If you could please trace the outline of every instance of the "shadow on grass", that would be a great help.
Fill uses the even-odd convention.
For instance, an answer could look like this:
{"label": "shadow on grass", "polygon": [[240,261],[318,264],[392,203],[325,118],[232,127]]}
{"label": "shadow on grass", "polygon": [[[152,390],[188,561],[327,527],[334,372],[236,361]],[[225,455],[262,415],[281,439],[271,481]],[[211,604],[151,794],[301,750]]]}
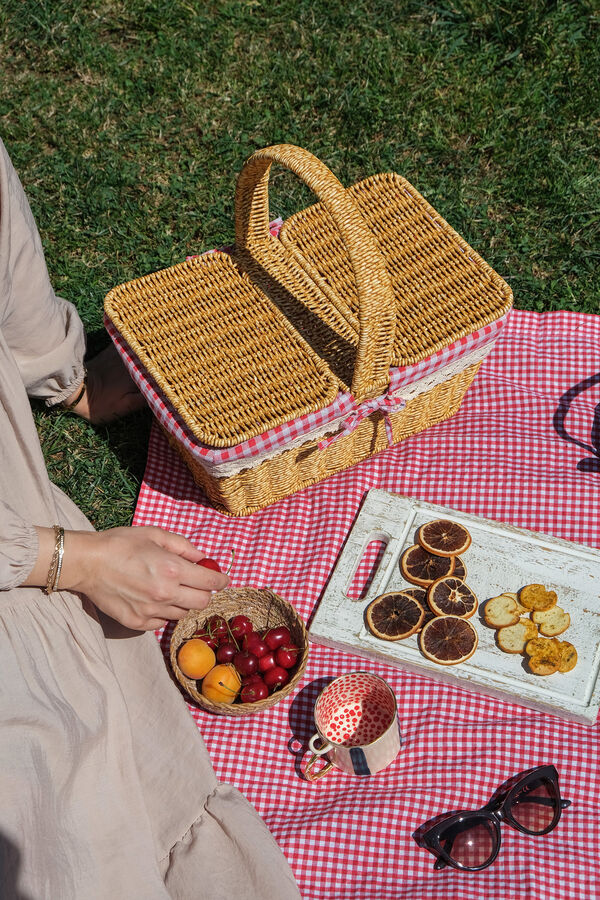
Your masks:
{"label": "shadow on grass", "polygon": [[[144,473],[146,464],[150,431],[152,423],[152,415],[149,409],[145,409],[108,424],[97,426],[91,426],[94,430],[106,443],[107,447],[114,455],[119,465],[137,485],[139,490]],[[87,344],[86,361],[90,360],[112,342],[103,327],[87,334]]]}
{"label": "shadow on grass", "polygon": [[[50,480],[67,494],[98,530],[131,524],[146,465],[152,416],[148,408],[107,425],[94,426],[73,414],[58,411],[49,413],[43,401],[34,401],[31,405]],[[109,339],[107,334],[100,331],[92,334],[88,340],[89,352],[86,358],[93,356],[106,345]]]}

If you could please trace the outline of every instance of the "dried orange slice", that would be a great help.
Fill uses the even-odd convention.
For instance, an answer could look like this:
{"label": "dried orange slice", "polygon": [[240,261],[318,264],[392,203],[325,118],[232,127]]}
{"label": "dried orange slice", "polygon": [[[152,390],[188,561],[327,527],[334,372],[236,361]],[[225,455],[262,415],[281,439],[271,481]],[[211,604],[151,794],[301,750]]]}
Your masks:
{"label": "dried orange slice", "polygon": [[461,579],[451,576],[436,580],[429,588],[427,594],[428,604],[436,615],[452,615],[464,618],[470,618],[478,608],[478,601],[476,596],[469,586]]}
{"label": "dried orange slice", "polygon": [[438,519],[425,524],[418,530],[417,541],[425,550],[437,555],[447,557],[457,556],[469,548],[471,542],[471,536],[465,527],[454,521]]}
{"label": "dried orange slice", "polygon": [[419,587],[412,588],[407,588],[402,590],[403,593],[414,598],[425,608],[427,601],[427,592],[425,588]]}
{"label": "dried orange slice", "polygon": [[454,559],[437,556],[423,549],[418,543],[407,549],[403,554],[400,561],[400,566],[402,574],[406,580],[414,584],[427,587],[439,578],[452,574],[454,566]]}
{"label": "dried orange slice", "polygon": [[453,665],[463,662],[472,656],[478,644],[478,637],[474,626],[466,619],[454,616],[439,616],[434,618],[423,627],[420,636],[420,647],[426,657],[441,665]]}
{"label": "dried orange slice", "polygon": [[423,621],[419,630],[420,632],[424,626],[431,620],[437,616],[426,603],[425,609],[425,613]]}
{"label": "dried orange slice", "polygon": [[396,591],[383,594],[378,597],[369,604],[365,611],[365,619],[368,627],[375,636],[384,640],[394,641],[406,638],[410,636],[420,629],[425,615],[424,607],[413,597],[403,591]]}
{"label": "dried orange slice", "polygon": [[432,611],[427,602],[427,591],[422,588],[414,587],[416,588],[408,588],[402,592],[412,597],[420,603],[424,610],[424,617],[421,625],[418,630],[419,631],[423,628],[426,623],[435,616],[435,613]]}
{"label": "dried orange slice", "polygon": [[454,559],[454,568],[451,574],[458,578],[465,579],[467,574],[467,570],[466,566],[464,562],[460,557],[456,556]]}

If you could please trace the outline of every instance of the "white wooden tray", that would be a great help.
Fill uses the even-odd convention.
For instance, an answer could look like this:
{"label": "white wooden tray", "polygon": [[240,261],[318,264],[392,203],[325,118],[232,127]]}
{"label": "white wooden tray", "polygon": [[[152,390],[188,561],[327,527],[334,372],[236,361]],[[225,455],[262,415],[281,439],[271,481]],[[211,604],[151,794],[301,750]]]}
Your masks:
{"label": "white wooden tray", "polygon": [[[336,648],[451,683],[590,725],[594,725],[600,706],[600,551],[580,545],[375,489],[370,491],[351,531],[309,629],[309,638],[315,643]],[[466,581],[479,598],[480,608],[471,619],[480,637],[477,651],[467,662],[453,666],[441,666],[426,658],[419,649],[417,635],[392,643],[375,638],[364,626],[364,610],[370,601],[383,592],[410,587],[400,572],[399,559],[404,549],[416,542],[416,532],[421,525],[438,517],[462,523],[472,535],[472,544],[462,557],[467,567]],[[578,650],[578,665],[569,673],[537,676],[529,672],[523,655],[503,653],[495,643],[495,630],[486,625],[481,611],[485,600],[504,591],[516,591],[528,583],[541,583],[558,594],[558,605],[570,614],[571,626],[559,639],[569,640]],[[354,601],[347,594],[363,554],[372,540],[386,543],[385,551],[366,595]]]}

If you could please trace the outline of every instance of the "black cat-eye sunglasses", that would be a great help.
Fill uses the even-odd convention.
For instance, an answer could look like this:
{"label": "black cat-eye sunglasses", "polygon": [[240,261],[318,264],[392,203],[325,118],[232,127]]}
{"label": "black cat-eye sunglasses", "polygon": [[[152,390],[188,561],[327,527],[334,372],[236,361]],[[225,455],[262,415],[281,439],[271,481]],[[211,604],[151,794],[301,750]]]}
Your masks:
{"label": "black cat-eye sunglasses", "polygon": [[457,812],[441,815],[420,827],[413,836],[419,845],[425,847],[438,856],[434,869],[441,869],[448,865],[460,870],[472,872],[482,870],[493,863],[499,852],[501,840],[500,822],[506,822],[518,831],[530,835],[545,835],[556,827],[560,819],[562,811],[570,805],[570,801],[561,798],[556,767],[546,764],[521,773],[502,786],[485,806],[478,810]]}

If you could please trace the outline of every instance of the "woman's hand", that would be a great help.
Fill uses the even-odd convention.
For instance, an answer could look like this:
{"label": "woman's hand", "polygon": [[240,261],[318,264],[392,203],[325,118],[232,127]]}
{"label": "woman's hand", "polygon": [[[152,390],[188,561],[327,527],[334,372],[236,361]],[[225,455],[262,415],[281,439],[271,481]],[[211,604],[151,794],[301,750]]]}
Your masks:
{"label": "woman's hand", "polygon": [[[212,592],[223,589],[230,582],[227,575],[196,565],[205,555],[184,537],[156,527],[121,528],[98,532],[65,531],[63,564],[58,589],[68,589],[83,593],[102,611],[128,628],[136,630],[153,630],[163,626],[166,620],[179,620],[189,609],[204,609],[210,601]],[[40,558],[48,555],[48,539],[53,545],[53,529],[37,529],[40,536]],[[43,584],[49,561],[48,556],[36,577],[36,567],[26,584]]]}

